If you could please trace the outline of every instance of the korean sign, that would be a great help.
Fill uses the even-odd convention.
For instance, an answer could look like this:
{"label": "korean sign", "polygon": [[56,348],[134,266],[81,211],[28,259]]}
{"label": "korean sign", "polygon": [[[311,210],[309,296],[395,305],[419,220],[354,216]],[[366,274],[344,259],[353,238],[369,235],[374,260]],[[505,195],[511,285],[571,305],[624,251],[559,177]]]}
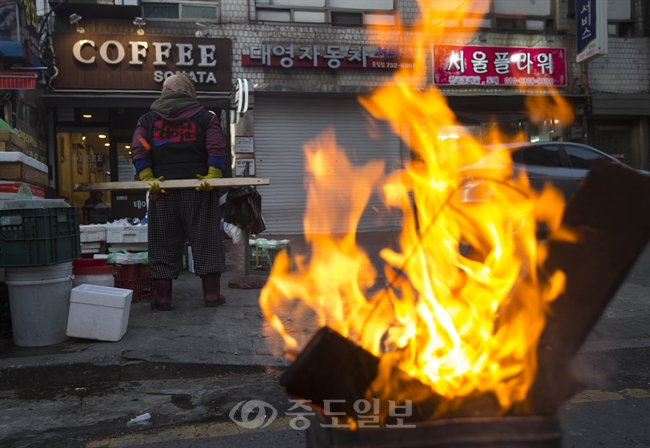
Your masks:
{"label": "korean sign", "polygon": [[286,68],[299,67],[313,68],[317,67],[334,69],[345,68],[379,69],[413,68],[413,50],[406,47],[378,47],[329,45],[331,44],[317,45],[271,44],[264,44],[250,46],[248,55],[242,53],[242,66],[269,66]]}
{"label": "korean sign", "polygon": [[196,84],[197,91],[229,91],[231,87],[231,41],[227,39],[209,39],[175,36],[142,36],[98,34],[54,33],[53,40],[57,55],[59,74],[54,82],[58,88],[124,89],[129,90],[160,90],[165,79],[174,74],[183,72],[188,74]]}
{"label": "korean sign", "polygon": [[472,46],[456,46],[436,45],[433,49],[433,67],[434,83],[442,85],[474,85],[537,86],[567,86],[565,50],[561,48],[527,48]]}
{"label": "korean sign", "polygon": [[18,118],[16,118],[16,126],[27,147],[25,154],[43,163],[47,163],[47,141],[46,137],[30,126]]}
{"label": "korean sign", "polygon": [[576,39],[577,51],[576,62],[584,61],[592,57],[608,53],[607,11],[607,4],[606,0],[575,0],[576,32]]}

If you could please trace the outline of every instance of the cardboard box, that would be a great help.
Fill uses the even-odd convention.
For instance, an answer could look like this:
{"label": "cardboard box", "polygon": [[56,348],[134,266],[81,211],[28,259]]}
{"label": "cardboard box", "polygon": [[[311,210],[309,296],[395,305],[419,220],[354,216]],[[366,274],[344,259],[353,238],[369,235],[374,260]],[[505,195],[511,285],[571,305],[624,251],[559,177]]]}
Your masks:
{"label": "cardboard box", "polygon": [[22,153],[16,152],[0,152],[0,180],[11,181],[20,181],[44,187],[49,187],[48,166]]}
{"label": "cardboard box", "polygon": [[133,293],[131,289],[116,288],[87,284],[74,287],[71,292],[67,331],[67,336],[88,339],[117,342],[123,337],[127,329]]}
{"label": "cardboard box", "polygon": [[20,136],[13,132],[8,130],[0,130],[0,142],[10,143],[18,148],[18,151],[26,151],[27,147],[25,142]]}
{"label": "cardboard box", "polygon": [[16,145],[10,142],[1,142],[0,140],[0,152],[22,152],[20,148]]}

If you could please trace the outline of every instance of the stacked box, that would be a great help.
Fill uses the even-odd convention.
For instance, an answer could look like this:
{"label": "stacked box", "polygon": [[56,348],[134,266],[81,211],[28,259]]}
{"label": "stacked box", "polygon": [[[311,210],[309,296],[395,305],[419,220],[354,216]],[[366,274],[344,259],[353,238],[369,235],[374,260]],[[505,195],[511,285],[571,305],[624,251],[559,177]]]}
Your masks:
{"label": "stacked box", "polygon": [[44,199],[45,193],[44,189],[41,187],[23,182],[11,181],[0,181],[0,209],[4,208],[7,201],[19,200]]}
{"label": "stacked box", "polygon": [[0,180],[11,181],[25,182],[43,187],[49,187],[48,166],[20,152],[0,152]]}
{"label": "stacked box", "polygon": [[51,265],[71,261],[80,257],[79,218],[77,208],[67,207],[54,207],[50,208],[31,208],[0,210],[0,267],[18,267]]}
{"label": "stacked box", "polygon": [[135,226],[129,225],[108,225],[106,228],[106,241],[109,245],[112,251],[123,249],[129,251],[135,252],[140,251],[147,251],[148,247],[148,225],[139,225]]}
{"label": "stacked box", "polygon": [[102,224],[100,225],[80,225],[81,254],[93,254],[101,252],[106,238],[106,226]]}
{"label": "stacked box", "polygon": [[0,130],[0,151],[16,151],[25,152],[27,149],[26,143],[24,141],[19,135],[9,130]]}

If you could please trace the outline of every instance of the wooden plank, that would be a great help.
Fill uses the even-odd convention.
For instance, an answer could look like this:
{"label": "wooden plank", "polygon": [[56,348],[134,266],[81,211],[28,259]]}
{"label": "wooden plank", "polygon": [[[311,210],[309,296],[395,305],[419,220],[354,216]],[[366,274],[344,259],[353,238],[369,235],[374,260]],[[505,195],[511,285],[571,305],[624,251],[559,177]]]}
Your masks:
{"label": "wooden plank", "polygon": [[[179,188],[186,189],[198,187],[204,182],[208,182],[213,187],[230,187],[270,185],[269,179],[261,178],[242,178],[231,178],[209,179],[204,180],[192,179],[162,181],[158,182],[162,189],[168,189]],[[148,190],[154,181],[131,181],[129,182],[110,182],[88,183],[76,183],[74,186],[74,191],[88,191],[119,190]]]}

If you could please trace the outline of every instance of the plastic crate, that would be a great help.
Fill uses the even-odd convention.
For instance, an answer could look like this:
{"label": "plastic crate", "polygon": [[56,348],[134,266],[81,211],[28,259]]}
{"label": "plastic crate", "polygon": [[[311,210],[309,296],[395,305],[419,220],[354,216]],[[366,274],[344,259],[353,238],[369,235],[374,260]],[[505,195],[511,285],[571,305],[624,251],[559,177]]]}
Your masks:
{"label": "plastic crate", "polygon": [[116,265],[113,272],[115,287],[120,288],[129,289],[133,291],[132,302],[147,300],[153,297],[153,282],[150,271],[149,265],[141,264],[126,264],[122,265]]}
{"label": "plastic crate", "polygon": [[68,207],[55,207],[53,208],[32,208],[5,210],[0,211],[0,266],[7,267],[18,267],[51,265],[75,260],[79,258],[81,253],[79,227],[79,216],[76,208]]}
{"label": "plastic crate", "polygon": [[290,246],[286,245],[285,247],[277,248],[269,248],[265,249],[253,246],[250,247],[250,271],[266,272],[270,272],[271,268],[278,253],[285,250],[290,257]]}

